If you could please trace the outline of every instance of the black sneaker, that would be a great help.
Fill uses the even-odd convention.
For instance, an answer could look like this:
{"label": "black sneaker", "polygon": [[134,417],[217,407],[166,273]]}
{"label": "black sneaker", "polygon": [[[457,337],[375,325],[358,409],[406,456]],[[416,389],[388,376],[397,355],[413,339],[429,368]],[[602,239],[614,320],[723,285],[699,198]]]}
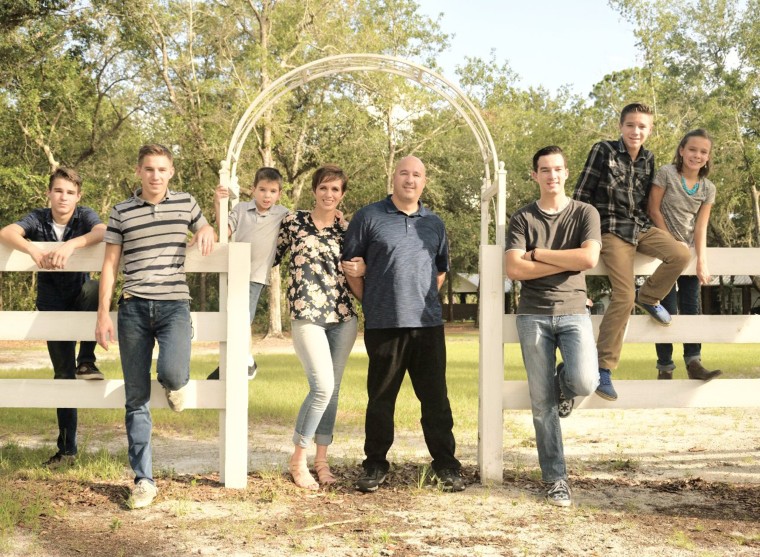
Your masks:
{"label": "black sneaker", "polygon": [[564,395],[561,389],[559,377],[564,367],[564,363],[557,364],[557,373],[555,377],[557,389],[558,389],[558,413],[560,418],[566,418],[572,413],[574,406],[574,397],[568,400]]}
{"label": "black sneaker", "polygon": [[249,381],[254,380],[257,374],[257,369],[258,367],[255,361],[252,366],[248,366],[248,379]]}
{"label": "black sneaker", "polygon": [[465,490],[465,484],[460,472],[460,470],[444,468],[436,472],[434,477],[442,491],[447,492],[460,492]]}
{"label": "black sneaker", "polygon": [[51,469],[55,469],[60,467],[73,465],[76,459],[76,455],[69,455],[58,452],[42,464],[43,466]]}
{"label": "black sneaker", "polygon": [[358,491],[365,492],[373,492],[377,490],[379,486],[386,481],[387,475],[387,471],[376,465],[371,465],[367,468],[364,468],[364,473],[356,482],[355,487]]}
{"label": "black sneaker", "polygon": [[89,380],[104,380],[104,375],[97,367],[93,362],[83,362],[76,368],[75,375],[76,379]]}

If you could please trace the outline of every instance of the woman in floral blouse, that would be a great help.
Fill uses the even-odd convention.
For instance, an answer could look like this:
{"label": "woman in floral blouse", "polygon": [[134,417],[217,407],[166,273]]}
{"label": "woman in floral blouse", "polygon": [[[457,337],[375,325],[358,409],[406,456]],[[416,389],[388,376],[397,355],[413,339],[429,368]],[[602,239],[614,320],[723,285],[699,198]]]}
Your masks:
{"label": "woman in floral blouse", "polygon": [[316,170],[312,178],[315,206],[312,211],[299,211],[290,214],[282,221],[278,242],[276,264],[287,250],[291,251],[287,292],[291,317],[291,327],[294,349],[304,368],[310,388],[297,417],[293,438],[294,452],[290,460],[289,469],[295,483],[302,488],[314,490],[320,487],[308,470],[306,450],[314,439],[316,444],[315,471],[321,484],[330,484],[336,481],[330,470],[327,460],[327,450],[332,441],[341,379],[357,334],[357,318],[343,270],[353,276],[363,276],[365,267],[361,258],[342,267],[340,259],[346,225],[338,208],[347,188],[347,177],[341,169],[334,165],[326,165]]}

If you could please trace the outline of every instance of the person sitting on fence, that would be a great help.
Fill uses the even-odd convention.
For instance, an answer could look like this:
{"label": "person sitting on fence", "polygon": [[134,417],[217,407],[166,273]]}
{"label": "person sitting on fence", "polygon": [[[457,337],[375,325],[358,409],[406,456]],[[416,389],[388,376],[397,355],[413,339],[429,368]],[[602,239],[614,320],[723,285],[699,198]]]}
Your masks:
{"label": "person sitting on fence", "polygon": [[119,301],[118,316],[118,336],[126,399],[126,426],[129,462],[135,474],[135,483],[130,503],[133,509],[151,504],[157,493],[152,471],[151,431],[152,423],[150,408],[152,351],[157,340],[159,349],[157,368],[158,381],[163,386],[170,408],[178,412],[184,408],[183,388],[189,379],[192,327],[189,302],[190,296],[184,270],[187,232],[191,230],[195,234],[188,245],[197,244],[203,256],[213,250],[214,232],[191,194],[168,190],[168,184],[174,173],[172,152],[166,147],[157,143],[140,147],[136,171],[142,185],[132,197],[116,205],[111,211],[105,238],[106,246],[100,283],[96,336],[98,343],[107,350],[114,337],[114,327],[109,313],[120,261],[124,261],[124,283]]}
{"label": "person sitting on fence", "polygon": [[[332,442],[342,376],[357,335],[358,321],[345,275],[362,276],[364,272],[363,260],[340,263],[346,224],[338,208],[347,188],[348,178],[340,167],[333,165],[324,165],[315,171],[312,177],[312,188],[315,198],[315,207],[310,211],[298,211],[289,215],[283,220],[278,238],[276,264],[280,261],[287,251],[291,251],[287,291],[290,310],[292,339],[295,351],[304,368],[310,389],[299,410],[293,436],[294,450],[289,463],[289,470],[296,486],[315,491],[320,484],[329,485],[336,481],[330,470],[327,459],[327,449]],[[306,452],[313,438],[316,444],[314,467],[319,483],[309,474]]]}
{"label": "person sitting on fence", "polygon": [[[251,325],[254,320],[260,295],[265,286],[269,284],[269,276],[275,256],[275,249],[282,219],[290,212],[287,208],[277,203],[281,195],[283,178],[277,168],[263,167],[257,170],[254,177],[252,201],[239,203],[229,212],[228,229],[228,237],[234,235],[237,242],[249,242],[251,246],[251,264],[249,294],[249,313]],[[229,190],[220,184],[215,191],[215,205],[216,221],[219,222],[219,214],[220,200],[229,197]],[[254,379],[258,368],[253,356],[249,354],[248,369],[248,380]],[[208,376],[208,379],[219,379],[219,367]]]}
{"label": "person sitting on fence", "polygon": [[[516,324],[528,381],[539,462],[543,480],[548,487],[546,496],[549,503],[559,506],[571,506],[571,497],[564,455],[561,428],[558,417],[567,417],[572,410],[575,396],[585,396],[594,392],[600,382],[593,328],[588,312],[584,271],[597,265],[601,247],[600,216],[593,206],[567,198],[564,188],[568,173],[564,152],[558,146],[548,146],[537,151],[533,158],[532,177],[540,186],[540,199],[516,211],[510,220],[506,237],[505,266],[508,278],[521,282],[520,300],[517,310]],[[558,347],[564,361],[555,367]]]}
{"label": "person sitting on fence", "polygon": [[[646,200],[654,174],[654,155],[642,146],[651,132],[653,123],[652,110],[641,102],[625,105],[621,112],[619,126],[621,137],[617,140],[597,142],[592,148],[575,187],[574,199],[591,204],[599,211],[602,234],[601,258],[606,268],[612,289],[611,300],[602,320],[597,341],[600,381],[596,394],[607,400],[616,400],[618,396],[611,382],[611,371],[618,366],[627,322],[635,305],[644,311],[657,323],[664,326],[670,325],[671,316],[660,303],[673,286],[690,259],[689,250],[666,232],[652,225],[647,213]],[[663,261],[639,290],[635,290],[634,259],[636,251]]]}
{"label": "person sitting on fence", "polygon": [[[669,233],[678,241],[687,246],[694,246],[697,255],[696,275],[683,275],[677,278],[677,285],[662,300],[662,304],[670,314],[700,315],[700,284],[709,284],[710,278],[707,261],[706,246],[707,227],[716,192],[715,186],[707,177],[711,168],[710,159],[712,141],[706,130],[698,129],[686,134],[677,147],[673,162],[660,168],[655,177],[648,201],[649,216],[657,227]],[[701,343],[683,343],[683,355],[689,379],[708,381],[720,375],[721,370],[706,370],[701,363]],[[672,343],[656,343],[658,379],[672,379],[675,366],[672,358],[673,348]]]}
{"label": "person sitting on fence", "polygon": [[[9,247],[27,253],[40,270],[63,270],[76,249],[100,243],[105,235],[105,226],[95,211],[87,207],[80,206],[82,179],[73,168],[58,167],[49,178],[47,195],[51,207],[36,209],[14,224],[9,224],[0,231],[0,241]],[[38,273],[36,306],[39,311],[96,311],[98,302],[98,281],[90,280],[90,273],[76,272]],[[96,366],[95,342],[82,340],[76,355],[76,341],[48,341],[47,346],[56,379],[76,379],[101,380],[105,377]],[[58,408],[57,413],[58,427],[57,452],[43,464],[50,467],[73,463],[77,454],[77,408]],[[56,247],[48,251],[42,251],[33,242],[58,242]]]}

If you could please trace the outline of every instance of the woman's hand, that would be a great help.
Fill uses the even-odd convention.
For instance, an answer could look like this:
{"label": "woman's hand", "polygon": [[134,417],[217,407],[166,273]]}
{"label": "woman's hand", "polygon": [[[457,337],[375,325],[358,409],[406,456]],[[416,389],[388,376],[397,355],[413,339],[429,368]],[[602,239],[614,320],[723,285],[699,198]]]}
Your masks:
{"label": "woman's hand", "polygon": [[356,278],[363,277],[366,272],[366,265],[363,258],[359,257],[355,257],[350,260],[341,262],[342,269],[344,274],[351,277]]}

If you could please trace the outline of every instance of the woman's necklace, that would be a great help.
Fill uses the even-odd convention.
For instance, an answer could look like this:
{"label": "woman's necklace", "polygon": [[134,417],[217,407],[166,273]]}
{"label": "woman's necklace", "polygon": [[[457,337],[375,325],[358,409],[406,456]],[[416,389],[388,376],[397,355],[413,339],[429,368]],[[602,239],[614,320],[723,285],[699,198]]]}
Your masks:
{"label": "woman's necklace", "polygon": [[681,175],[681,184],[683,189],[687,195],[692,196],[698,191],[700,183],[699,178],[696,182],[693,187],[689,188],[683,175]]}

